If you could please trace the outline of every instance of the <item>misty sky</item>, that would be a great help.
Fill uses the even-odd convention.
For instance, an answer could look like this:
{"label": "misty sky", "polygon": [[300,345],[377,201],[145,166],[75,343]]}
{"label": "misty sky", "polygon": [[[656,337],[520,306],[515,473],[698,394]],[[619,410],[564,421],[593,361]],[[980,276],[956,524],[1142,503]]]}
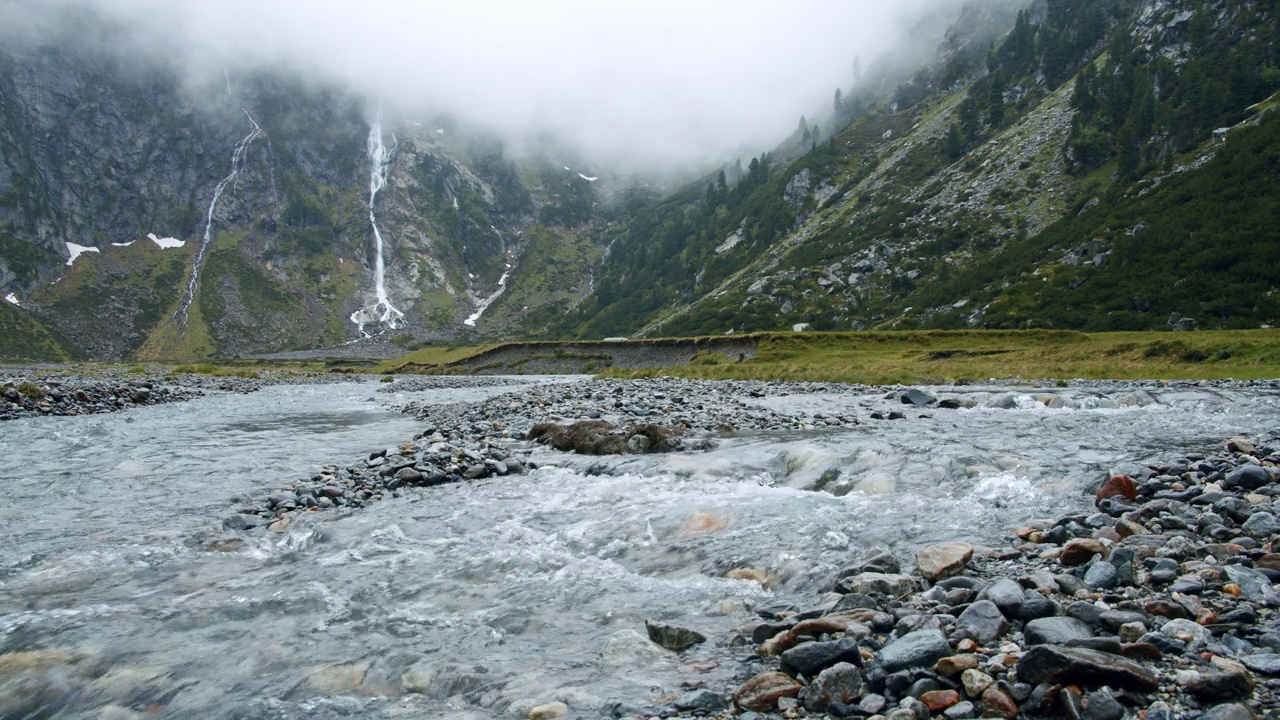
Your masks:
{"label": "misty sky", "polygon": [[514,141],[539,129],[552,129],[601,160],[628,160],[651,166],[708,161],[742,148],[764,150],[793,130],[800,115],[827,111],[834,88],[851,84],[853,56],[859,55],[865,65],[901,39],[909,2],[898,0],[793,0],[787,3],[752,0],[649,0],[630,2],[563,0],[419,2],[397,0],[89,0],[131,25],[165,33],[188,49],[183,59],[195,73],[221,72],[219,65],[241,62],[286,64],[354,85],[372,99],[420,113],[443,110],[496,129]]}

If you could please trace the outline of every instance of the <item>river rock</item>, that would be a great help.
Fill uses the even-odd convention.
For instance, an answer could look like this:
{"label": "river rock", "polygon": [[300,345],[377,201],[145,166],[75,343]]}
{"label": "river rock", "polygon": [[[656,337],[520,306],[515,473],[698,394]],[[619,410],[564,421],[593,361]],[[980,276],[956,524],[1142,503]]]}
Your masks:
{"label": "river rock", "polygon": [[778,700],[785,697],[796,698],[804,686],[786,674],[779,672],[766,672],[754,676],[737,689],[734,695],[734,703],[746,710],[758,712],[772,712],[777,706]]}
{"label": "river rock", "polygon": [[971,698],[977,699],[996,681],[991,676],[976,669],[966,669],[961,676],[961,681],[967,695]]}
{"label": "river rock", "polygon": [[1044,682],[1060,684],[1078,684],[1088,686],[1106,685],[1141,692],[1152,692],[1159,686],[1155,675],[1138,663],[1120,656],[1082,648],[1073,648],[1056,645],[1038,645],[1025,652],[1017,665],[1017,676],[1019,681],[1034,685]]}
{"label": "river rock", "polygon": [[224,529],[232,531],[246,531],[257,527],[259,524],[258,517],[244,514],[237,513],[225,517],[222,521],[222,525]]}
{"label": "river rock", "polygon": [[955,575],[962,571],[973,555],[974,550],[973,546],[967,543],[944,543],[927,546],[917,551],[916,556],[917,569],[924,578],[931,583],[943,578]]}
{"label": "river rock", "polygon": [[1027,645],[1060,645],[1075,639],[1092,638],[1095,634],[1090,626],[1073,617],[1063,616],[1057,616],[1037,619],[1026,623],[1023,630]]}
{"label": "river rock", "polygon": [[559,702],[556,702],[534,707],[528,713],[527,720],[554,720],[564,716],[568,711],[568,707],[565,703]]}
{"label": "river rock", "polygon": [[1023,588],[1016,582],[1007,578],[1000,578],[983,589],[978,595],[979,599],[989,600],[995,604],[1006,617],[1016,617],[1026,598]]}
{"label": "river rock", "polygon": [[961,702],[961,698],[958,692],[954,690],[937,690],[923,693],[920,697],[921,702],[926,706],[931,714],[937,714]]}
{"label": "river rock", "polygon": [[981,699],[982,713],[983,717],[992,718],[1003,718],[1007,720],[1015,720],[1018,716],[1020,710],[1014,701],[1008,694],[993,685],[983,692]]}
{"label": "river rock", "polygon": [[1082,565],[1092,559],[1094,555],[1106,555],[1106,548],[1099,540],[1088,538],[1079,538],[1068,541],[1064,546],[1059,559],[1062,564],[1068,566]]}
{"label": "river rock", "polygon": [[956,655],[943,658],[936,663],[934,667],[934,671],[943,676],[949,678],[959,674],[966,670],[977,668],[979,664],[979,659],[976,655],[969,653]]}
{"label": "river rock", "polygon": [[[1229,703],[1216,706],[1210,709],[1200,716],[1200,720],[1256,720],[1257,716],[1248,706],[1236,703]],[[1151,720],[1150,715],[1147,720]]]}
{"label": "river rock", "polygon": [[1119,583],[1118,572],[1116,566],[1104,561],[1099,561],[1090,566],[1084,577],[1085,584],[1094,589],[1108,589],[1115,588]]}
{"label": "river rock", "polygon": [[812,678],[825,669],[842,662],[861,666],[860,650],[856,638],[844,638],[827,642],[810,642],[801,644],[781,654],[781,670],[793,676],[802,675],[807,678]]}
{"label": "river rock", "polygon": [[853,664],[840,662],[822,671],[812,683],[798,694],[807,710],[823,713],[833,703],[849,704],[854,702],[863,694],[864,688],[863,678],[858,668]]}
{"label": "river rock", "polygon": [[707,689],[688,693],[676,699],[672,704],[675,709],[682,711],[698,711],[713,712],[724,709],[726,705],[724,698],[719,693]]}
{"label": "river rock", "polygon": [[1226,669],[1199,672],[1190,670],[1186,681],[1181,683],[1186,689],[1198,697],[1216,699],[1234,699],[1249,697],[1254,692],[1254,681],[1245,667],[1230,661],[1222,662],[1224,658],[1216,658]]}
{"label": "river rock", "polygon": [[855,576],[842,578],[836,585],[836,591],[843,593],[854,593],[866,595],[877,593],[893,598],[905,596],[917,589],[916,581],[911,577],[903,575],[872,572],[864,572]]}
{"label": "river rock", "polygon": [[938,630],[919,630],[907,634],[884,647],[880,652],[880,665],[886,672],[931,665],[950,654],[952,649],[943,633]]}
{"label": "river rock", "polygon": [[1222,482],[1222,486],[1230,489],[1239,488],[1252,490],[1264,487],[1272,482],[1270,474],[1266,468],[1249,463],[1241,466],[1229,473]]}
{"label": "river rock", "polygon": [[1263,538],[1275,535],[1280,533],[1280,521],[1271,512],[1255,512],[1240,528],[1246,533],[1253,536]]}
{"label": "river rock", "polygon": [[912,388],[901,394],[901,403],[920,407],[927,407],[936,403],[939,400],[933,394],[917,388]]}
{"label": "river rock", "polygon": [[646,665],[669,656],[666,650],[633,629],[623,629],[611,635],[599,654],[599,661],[604,665],[622,668],[638,665]]}
{"label": "river rock", "polygon": [[645,624],[649,639],[661,647],[674,651],[681,651],[706,641],[706,637],[700,633],[684,628],[645,621]]}
{"label": "river rock", "polygon": [[1236,564],[1229,564],[1224,567],[1224,572],[1230,581],[1238,585],[1244,598],[1253,602],[1262,603],[1270,607],[1280,606],[1280,599],[1267,576],[1257,570]]}
{"label": "river rock", "polygon": [[851,576],[869,572],[887,574],[897,574],[901,572],[900,564],[896,557],[886,549],[880,548],[872,548],[864,553],[840,575],[844,577]]}
{"label": "river rock", "polygon": [[1120,496],[1132,501],[1137,499],[1138,495],[1137,489],[1131,478],[1126,475],[1114,475],[1099,488],[1095,495],[1096,502],[1100,502],[1105,499]]}
{"label": "river rock", "polygon": [[971,604],[957,619],[955,626],[956,631],[984,645],[990,643],[1005,634],[1009,628],[1009,623],[996,605],[988,600],[981,600]]}

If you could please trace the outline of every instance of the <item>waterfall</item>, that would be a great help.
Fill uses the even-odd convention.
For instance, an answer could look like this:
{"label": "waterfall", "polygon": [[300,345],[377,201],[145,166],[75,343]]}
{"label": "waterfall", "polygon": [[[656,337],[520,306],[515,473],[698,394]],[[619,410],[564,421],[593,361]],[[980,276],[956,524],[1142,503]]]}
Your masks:
{"label": "waterfall", "polygon": [[364,337],[373,337],[364,329],[367,323],[377,322],[392,330],[398,327],[405,315],[390,302],[385,285],[384,242],[377,223],[375,210],[377,194],[386,186],[390,162],[390,155],[382,139],[382,128],[379,114],[371,125],[368,140],[368,155],[371,166],[369,202],[369,218],[374,235],[376,254],[374,269],[376,302],[352,313],[350,318]]}
{"label": "waterfall", "polygon": [[211,241],[211,230],[215,211],[221,195],[228,185],[234,181],[240,172],[248,147],[262,132],[260,127],[248,112],[242,108],[252,127],[250,133],[240,140],[233,149],[230,173],[215,186],[213,196],[207,213],[206,224],[201,242],[195,257],[185,296],[180,307],[173,315],[174,320],[181,314],[184,334],[187,328],[188,310],[193,301],[198,281],[199,272]]}

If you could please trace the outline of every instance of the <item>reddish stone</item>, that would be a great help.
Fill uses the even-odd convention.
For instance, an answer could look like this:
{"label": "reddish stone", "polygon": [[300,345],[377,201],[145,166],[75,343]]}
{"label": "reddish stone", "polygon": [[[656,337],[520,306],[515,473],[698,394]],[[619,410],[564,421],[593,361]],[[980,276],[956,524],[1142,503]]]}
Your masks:
{"label": "reddish stone", "polygon": [[970,654],[958,655],[943,658],[936,663],[933,670],[944,677],[952,677],[958,675],[967,669],[977,668],[979,664],[978,658],[974,655]]}
{"label": "reddish stone", "polygon": [[1019,708],[1012,698],[992,685],[981,696],[982,716],[989,718],[995,717],[1007,720],[1016,720],[1019,713]]}
{"label": "reddish stone", "polygon": [[757,712],[770,712],[776,709],[778,700],[784,697],[796,697],[803,686],[793,678],[781,672],[768,672],[757,675],[745,682],[734,694],[735,703],[745,709]]}
{"label": "reddish stone", "polygon": [[953,690],[940,690],[927,692],[921,695],[920,700],[927,707],[931,714],[935,714],[940,712],[959,703],[961,698],[958,692]]}
{"label": "reddish stone", "polygon": [[1122,644],[1122,654],[1126,657],[1136,660],[1144,660],[1153,661],[1162,659],[1163,655],[1161,650],[1153,644],[1142,642]]}
{"label": "reddish stone", "polygon": [[1070,541],[1064,546],[1059,559],[1063,565],[1070,566],[1082,565],[1090,560],[1096,554],[1106,555],[1106,548],[1099,540],[1088,538],[1079,538]]}
{"label": "reddish stone", "polygon": [[1280,571],[1280,554],[1270,553],[1259,557],[1255,562],[1257,566],[1266,569]]}
{"label": "reddish stone", "polygon": [[1112,477],[1096,492],[1096,500],[1100,501],[1104,499],[1118,495],[1122,496],[1130,500],[1136,500],[1138,495],[1136,486],[1128,476],[1124,475],[1117,475]]}

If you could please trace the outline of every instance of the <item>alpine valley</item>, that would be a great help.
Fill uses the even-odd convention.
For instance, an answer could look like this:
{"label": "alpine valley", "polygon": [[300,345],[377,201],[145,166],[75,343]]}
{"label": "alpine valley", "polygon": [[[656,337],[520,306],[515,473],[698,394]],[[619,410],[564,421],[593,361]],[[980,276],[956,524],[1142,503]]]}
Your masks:
{"label": "alpine valley", "polygon": [[293,353],[388,355],[425,343],[468,343],[504,339],[682,336],[785,329],[1047,328],[1101,331],[1270,327],[1280,315],[1280,38],[1276,4],[1265,0],[977,0],[945,4],[912,33],[924,45],[857,67],[827,108],[796,108],[797,128],[773,147],[672,181],[605,166],[553,138],[516,154],[495,135],[446,115],[413,116],[380,99],[279,69],[230,69],[202,80],[130,46],[126,32],[90,10],[64,10],[54,32],[6,34],[0,48],[0,297],[0,357],[50,360],[195,359]]}

